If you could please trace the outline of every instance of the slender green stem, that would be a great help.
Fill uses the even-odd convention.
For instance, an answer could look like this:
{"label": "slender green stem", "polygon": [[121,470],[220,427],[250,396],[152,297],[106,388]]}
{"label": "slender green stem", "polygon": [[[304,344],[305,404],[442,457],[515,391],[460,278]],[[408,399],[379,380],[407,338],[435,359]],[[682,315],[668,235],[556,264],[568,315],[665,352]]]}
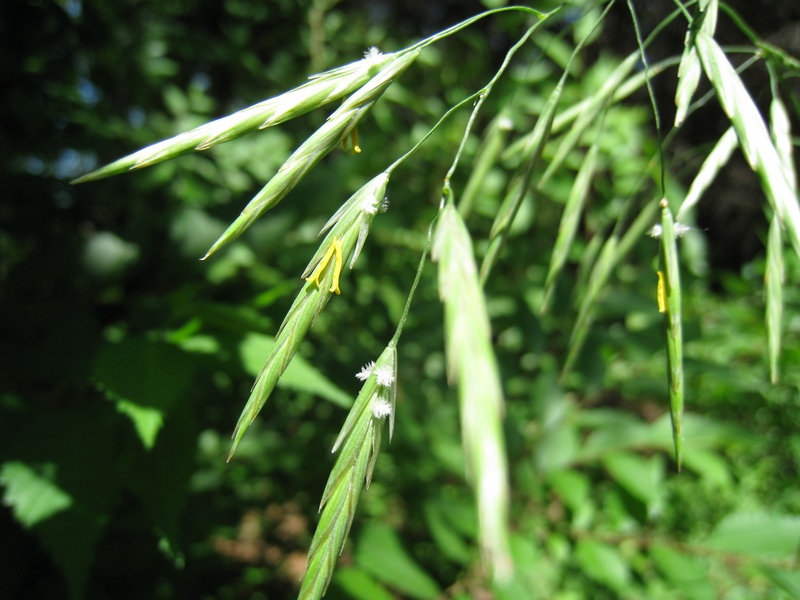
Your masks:
{"label": "slender green stem", "polygon": [[[513,195],[509,194],[498,212],[490,234],[490,244],[480,268],[480,284],[484,286],[496,260],[504,245],[506,237],[530,185],[534,170],[538,163],[550,133],[563,86],[570,72],[572,62],[599,26],[616,1],[611,0],[595,23],[590,33],[578,43],[569,60],[556,89],[552,94],[544,110],[540,115],[532,134],[528,137],[523,154],[527,157],[514,182],[516,187]],[[549,168],[537,185],[541,186],[549,171]]]}
{"label": "slender green stem", "polygon": [[761,40],[756,31],[752,29],[740,15],[726,2],[721,2],[720,7],[729,17],[745,36],[754,44],[758,44]]}
{"label": "slender green stem", "polygon": [[[470,134],[476,118],[485,100],[491,92],[496,83],[504,73],[513,57],[516,53],[527,41],[544,20],[543,17],[527,31],[507,53],[502,64],[491,80],[478,93],[478,101],[476,102],[467,124],[465,131],[453,161],[445,177],[443,186],[448,202],[453,202],[453,195],[449,193],[449,182],[456,169],[462,153]],[[548,18],[560,9],[560,7],[547,15]]]}
{"label": "slender green stem", "polygon": [[[541,19],[528,30],[508,52],[502,64],[491,80],[480,90],[467,97],[449,109],[425,135],[407,152],[388,167],[385,172],[390,174],[409,157],[454,113],[468,103],[478,99],[469,118],[465,131],[453,162],[444,180],[444,196],[453,199],[449,191],[449,181],[456,168],[480,108],[495,84],[504,73],[517,50],[525,43],[545,18],[549,17],[559,11],[560,7],[546,15],[525,7],[507,7],[484,13],[457,25],[417,44],[411,48],[421,48],[460,30],[486,16],[510,10],[520,10],[536,14]],[[389,344],[390,347],[396,347],[407,319],[415,292],[422,275],[432,241],[434,226],[441,212],[441,205],[440,210],[431,222],[428,228],[425,246],[401,317],[394,335]]]}
{"label": "slender green stem", "polygon": [[637,16],[631,0],[626,0],[630,11],[641,58],[645,71],[645,83],[651,103],[655,124],[658,143],[658,154],[660,166],[661,192],[662,197],[666,195],[665,182],[665,168],[663,152],[663,137],[661,123],[660,114],[649,74],[649,64],[646,57],[644,45],[642,38]]}
{"label": "slender green stem", "polygon": [[[679,0],[672,0],[678,6],[678,10],[682,12],[686,18],[688,22],[692,23],[692,16],[689,12],[686,6]],[[690,5],[695,2],[691,2]]]}
{"label": "slender green stem", "polygon": [[417,271],[404,307],[402,315],[398,323],[396,331],[388,345],[390,347],[396,347],[409,314],[412,301],[423,272],[431,246],[435,224],[441,213],[441,207],[436,216],[432,220],[428,228],[425,246],[421,256]]}
{"label": "slender green stem", "polygon": [[543,13],[530,7],[518,6],[511,6],[490,10],[475,16],[451,27],[419,42],[408,48],[408,50],[423,48],[462,30],[476,22],[486,17],[504,12],[513,11],[520,11],[535,15],[541,19],[546,18],[562,9],[560,7],[549,13]]}
{"label": "slender green stem", "polygon": [[396,168],[419,149],[422,145],[449,117],[471,101],[478,97],[481,92],[480,90],[465,98],[457,104],[451,107],[429,130],[415,145],[404,154],[392,163],[385,171],[387,174],[391,174]]}

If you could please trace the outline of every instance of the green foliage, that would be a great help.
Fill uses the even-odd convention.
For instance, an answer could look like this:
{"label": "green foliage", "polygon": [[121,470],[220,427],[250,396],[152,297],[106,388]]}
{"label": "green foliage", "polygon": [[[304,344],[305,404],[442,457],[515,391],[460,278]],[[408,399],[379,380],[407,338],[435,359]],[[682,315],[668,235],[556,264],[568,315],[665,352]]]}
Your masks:
{"label": "green foliage", "polygon": [[[4,96],[0,118],[15,141],[2,150],[7,199],[0,201],[0,493],[0,598],[485,598],[778,598],[798,596],[800,429],[797,320],[800,231],[793,135],[798,125],[797,58],[761,39],[768,34],[714,0],[649,15],[647,30],[613,2],[543,2],[535,9],[483,1],[491,11],[453,25],[400,6],[384,21],[370,1],[362,11],[326,0],[255,3],[230,0],[219,3],[6,3],[0,11],[8,57],[0,69],[15,86]],[[758,251],[733,270],[715,262],[712,244],[724,242],[729,223],[707,217],[734,204],[717,187],[728,180],[756,182]],[[753,58],[739,66],[715,38],[742,41]]]}

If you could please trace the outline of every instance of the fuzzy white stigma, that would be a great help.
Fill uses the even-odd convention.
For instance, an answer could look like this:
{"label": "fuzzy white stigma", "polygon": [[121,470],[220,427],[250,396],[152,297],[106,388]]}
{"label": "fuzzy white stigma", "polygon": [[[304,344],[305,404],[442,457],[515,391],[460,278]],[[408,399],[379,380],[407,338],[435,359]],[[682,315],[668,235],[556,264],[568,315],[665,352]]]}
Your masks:
{"label": "fuzzy white stigma", "polygon": [[[681,237],[693,228],[689,226],[679,222],[674,222],[674,232],[676,237]],[[663,230],[661,224],[656,224],[647,232],[652,238],[659,239],[662,235]]]}
{"label": "fuzzy white stigma", "polygon": [[375,197],[369,196],[365,196],[361,204],[360,209],[365,213],[372,215],[376,214],[380,203]]}
{"label": "fuzzy white stigma", "polygon": [[376,369],[375,373],[378,385],[383,387],[387,387],[391,386],[395,379],[393,370],[389,365],[385,365]]}
{"label": "fuzzy white stigma", "polygon": [[382,419],[388,416],[392,413],[392,408],[391,403],[387,400],[376,395],[373,397],[372,408],[372,412],[374,417],[378,419]]}
{"label": "fuzzy white stigma", "polygon": [[364,60],[373,61],[377,59],[382,56],[382,52],[376,47],[372,45],[364,54]]}
{"label": "fuzzy white stigma", "polygon": [[370,376],[375,366],[375,362],[371,361],[364,366],[356,376],[359,380],[364,381]]}

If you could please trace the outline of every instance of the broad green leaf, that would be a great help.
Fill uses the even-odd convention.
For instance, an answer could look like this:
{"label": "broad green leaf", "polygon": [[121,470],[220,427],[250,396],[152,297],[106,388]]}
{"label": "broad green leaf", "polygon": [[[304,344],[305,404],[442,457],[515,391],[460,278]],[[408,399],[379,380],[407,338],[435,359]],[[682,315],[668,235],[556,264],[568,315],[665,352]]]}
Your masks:
{"label": "broad green leaf", "polygon": [[446,515],[447,508],[440,500],[427,500],[424,505],[424,514],[429,531],[441,553],[449,559],[460,564],[467,565],[475,558],[472,548],[450,524]]}
{"label": "broad green leaf", "polygon": [[589,496],[590,482],[588,477],[583,473],[574,470],[552,471],[548,476],[548,481],[558,494],[570,510],[574,513],[578,512],[589,500]]}
{"label": "broad green leaf", "polygon": [[664,417],[652,423],[648,423],[628,414],[618,411],[594,411],[590,411],[594,414],[587,414],[581,420],[581,426],[591,426],[596,429],[590,433],[580,450],[578,460],[583,461],[600,459],[610,451],[614,450],[647,448],[668,450],[671,440],[669,417]]}
{"label": "broad green leaf", "polygon": [[675,589],[685,595],[688,600],[703,600],[714,597],[714,588],[709,580],[706,566],[702,564],[701,559],[693,555],[680,553],[662,544],[656,543],[650,549],[650,556],[658,569],[667,579]]}
{"label": "broad green leaf", "polygon": [[548,423],[535,447],[535,456],[537,467],[543,472],[566,467],[573,463],[579,451],[580,445],[580,435],[574,424],[567,419],[558,419],[560,420]]}
{"label": "broad green leaf", "polygon": [[352,600],[393,600],[395,597],[378,583],[371,575],[361,569],[349,567],[338,569],[335,573],[332,579],[332,587],[338,588]]}
{"label": "broad green leaf", "polygon": [[108,403],[94,399],[66,409],[37,412],[36,418],[29,418],[12,429],[5,428],[2,447],[16,458],[10,471],[3,470],[6,488],[6,494],[13,492],[14,512],[31,524],[30,530],[64,576],[73,598],[83,598],[90,567],[95,558],[96,545],[118,499],[121,479],[127,476],[122,458],[137,442],[126,420]]}
{"label": "broad green leaf", "polygon": [[589,577],[617,591],[621,590],[628,585],[631,577],[628,562],[614,546],[589,539],[582,539],[577,542],[574,553],[574,557],[583,573]]}
{"label": "broad green leaf", "polygon": [[719,454],[699,449],[693,447],[692,452],[687,454],[683,458],[683,462],[684,466],[698,474],[704,480],[712,485],[723,487],[730,487],[733,482],[730,468],[723,458]]}
{"label": "broad green leaf", "polygon": [[510,538],[511,551],[515,569],[511,579],[505,582],[495,582],[493,588],[497,600],[531,600],[548,597],[551,590],[559,585],[558,579],[562,573],[545,554],[539,541],[532,537],[513,532]]}
{"label": "broad green leaf", "polygon": [[403,593],[406,597],[424,600],[438,597],[441,591],[437,584],[407,552],[393,529],[387,525],[375,521],[365,524],[357,543],[355,560],[358,566],[392,587]]}
{"label": "broad green leaf", "polygon": [[[302,357],[296,354],[278,381],[278,387],[314,394],[344,408],[351,406],[353,402],[353,398],[334,384],[317,369]],[[241,343],[239,349],[243,366],[246,372],[254,376],[258,375],[263,365],[265,357],[269,355],[275,345],[274,338],[260,334],[252,333],[247,335]]]}
{"label": "broad green leaf", "polygon": [[787,593],[789,598],[800,598],[800,573],[796,570],[781,570],[773,568],[765,568],[761,570],[774,584]]}
{"label": "broad green leaf", "polygon": [[603,464],[616,482],[630,494],[644,503],[651,515],[658,510],[663,497],[664,491],[662,485],[664,477],[664,465],[660,455],[655,455],[647,459],[632,453],[622,452],[608,454],[603,460]]}
{"label": "broad green leaf", "polygon": [[792,558],[800,545],[800,516],[759,512],[739,512],[727,516],[720,522],[705,542],[704,545],[717,550],[746,554],[766,558]]}
{"label": "broad green leaf", "polygon": [[72,506],[73,500],[70,495],[57,485],[57,465],[53,463],[47,463],[36,468],[23,462],[12,461],[3,464],[0,470],[0,482],[5,488],[3,499],[4,505],[11,507],[17,520],[25,526],[29,528]]}
{"label": "broad green leaf", "polygon": [[149,341],[142,338],[131,338],[117,344],[106,344],[101,350],[95,363],[94,372],[95,381],[100,385],[107,397],[115,403],[119,411],[130,418],[139,437],[146,449],[151,449],[163,424],[164,418],[180,398],[184,397],[190,383],[193,370],[191,359],[177,347],[167,344]]}
{"label": "broad green leaf", "polygon": [[116,403],[119,411],[129,417],[133,423],[137,433],[145,448],[150,451],[155,443],[158,433],[163,425],[164,419],[164,412],[151,407],[142,406],[126,400],[118,400]]}

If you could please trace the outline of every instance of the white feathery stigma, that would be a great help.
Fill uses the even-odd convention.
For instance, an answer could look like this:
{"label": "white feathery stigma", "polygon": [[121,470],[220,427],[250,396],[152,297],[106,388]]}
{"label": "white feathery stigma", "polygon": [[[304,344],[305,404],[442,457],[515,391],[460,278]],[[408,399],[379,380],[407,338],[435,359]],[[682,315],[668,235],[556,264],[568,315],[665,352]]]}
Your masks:
{"label": "white feathery stigma", "polygon": [[[674,222],[674,232],[676,237],[681,237],[693,228],[689,226],[679,222]],[[647,232],[652,238],[658,239],[661,237],[663,230],[661,224],[656,224]]]}
{"label": "white feathery stigma", "polygon": [[356,376],[359,380],[364,381],[370,376],[375,366],[375,362],[371,361],[364,366]]}
{"label": "white feathery stigma", "polygon": [[382,419],[388,416],[392,413],[392,407],[390,402],[384,398],[381,397],[376,394],[372,400],[372,412],[374,417],[378,419]]}
{"label": "white feathery stigma", "polygon": [[362,211],[370,215],[376,214],[378,207],[380,203],[377,198],[370,196],[366,196],[362,202],[360,208]]}
{"label": "white feathery stigma", "polygon": [[375,46],[371,46],[368,50],[364,52],[364,60],[373,61],[377,59],[382,56],[382,52]]}
{"label": "white feathery stigma", "polygon": [[395,379],[393,370],[389,365],[384,365],[375,369],[375,373],[378,385],[383,387],[387,387],[391,386]]}

